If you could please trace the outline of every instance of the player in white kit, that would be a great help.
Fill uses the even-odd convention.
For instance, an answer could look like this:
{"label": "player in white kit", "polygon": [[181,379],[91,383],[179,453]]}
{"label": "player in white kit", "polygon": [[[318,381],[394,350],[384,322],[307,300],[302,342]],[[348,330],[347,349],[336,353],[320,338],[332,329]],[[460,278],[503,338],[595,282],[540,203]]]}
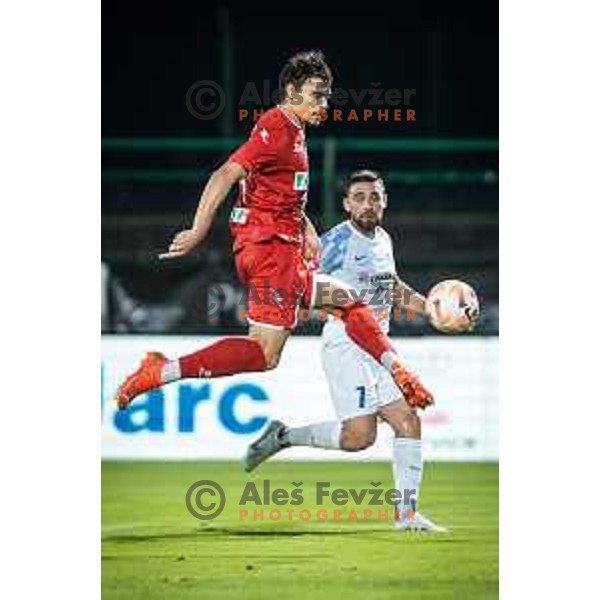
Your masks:
{"label": "player in white kit", "polygon": [[[262,436],[249,447],[246,459],[246,470],[250,471],[278,451],[291,446],[304,446],[351,451],[365,450],[375,442],[377,431],[377,419],[381,418],[391,426],[395,434],[392,455],[395,488],[403,494],[403,502],[398,507],[395,525],[399,530],[444,531],[416,510],[423,467],[421,451],[421,421],[415,409],[409,407],[388,371],[355,344],[346,333],[343,321],[330,315],[323,331],[322,361],[334,407],[339,420],[292,428],[274,420]],[[354,173],[348,178],[343,203],[349,218],[323,235],[319,270],[340,280],[358,294],[371,309],[386,333],[389,329],[389,320],[396,308],[425,315],[425,299],[397,277],[392,240],[381,225],[387,199],[383,180],[374,171],[362,170]],[[410,504],[404,503],[405,491],[409,491]]]}

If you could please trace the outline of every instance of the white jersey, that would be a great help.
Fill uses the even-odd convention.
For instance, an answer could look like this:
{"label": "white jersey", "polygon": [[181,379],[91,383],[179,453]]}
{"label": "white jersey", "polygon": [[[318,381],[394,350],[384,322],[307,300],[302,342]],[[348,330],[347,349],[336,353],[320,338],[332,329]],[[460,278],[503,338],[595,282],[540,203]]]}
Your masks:
{"label": "white jersey", "polygon": [[[372,238],[363,234],[348,221],[344,221],[321,236],[322,252],[319,271],[330,275],[340,280],[353,290],[356,297],[367,304],[385,332],[389,332],[389,320],[392,314],[393,275],[396,271],[392,241],[388,233],[382,227],[377,227]],[[348,339],[343,322],[330,316],[324,328],[323,333],[325,343]]]}

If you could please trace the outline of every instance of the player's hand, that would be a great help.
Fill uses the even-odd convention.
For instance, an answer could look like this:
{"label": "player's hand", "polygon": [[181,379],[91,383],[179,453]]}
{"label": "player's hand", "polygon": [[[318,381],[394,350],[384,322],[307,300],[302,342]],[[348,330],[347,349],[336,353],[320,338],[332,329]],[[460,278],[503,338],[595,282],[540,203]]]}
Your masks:
{"label": "player's hand", "polygon": [[316,261],[319,257],[321,250],[321,244],[318,236],[311,232],[309,228],[306,231],[303,252],[304,259],[309,263]]}
{"label": "player's hand", "polygon": [[424,316],[429,323],[434,327],[436,327],[435,326],[432,313],[433,308],[433,304],[427,303],[425,305],[425,309]]}
{"label": "player's hand", "polygon": [[159,260],[168,259],[181,257],[187,255],[202,241],[202,237],[197,231],[192,229],[193,230],[185,230],[178,233],[174,238],[169,247],[168,252],[159,254]]}

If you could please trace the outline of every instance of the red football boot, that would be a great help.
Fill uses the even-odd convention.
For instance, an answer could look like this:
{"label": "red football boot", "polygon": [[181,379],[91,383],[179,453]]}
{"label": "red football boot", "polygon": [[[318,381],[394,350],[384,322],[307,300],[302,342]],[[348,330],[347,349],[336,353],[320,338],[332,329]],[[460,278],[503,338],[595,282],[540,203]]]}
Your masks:
{"label": "red football boot", "polygon": [[122,410],[128,407],[132,400],[139,395],[156,388],[162,385],[161,375],[162,369],[168,359],[163,354],[156,352],[148,352],[142,361],[139,368],[132,374],[127,377],[123,384],[119,387],[115,397],[119,408]]}
{"label": "red football boot", "polygon": [[403,392],[406,401],[411,407],[425,408],[433,404],[434,400],[432,395],[423,385],[417,376],[409,371],[398,362],[392,372],[392,376],[398,386]]}

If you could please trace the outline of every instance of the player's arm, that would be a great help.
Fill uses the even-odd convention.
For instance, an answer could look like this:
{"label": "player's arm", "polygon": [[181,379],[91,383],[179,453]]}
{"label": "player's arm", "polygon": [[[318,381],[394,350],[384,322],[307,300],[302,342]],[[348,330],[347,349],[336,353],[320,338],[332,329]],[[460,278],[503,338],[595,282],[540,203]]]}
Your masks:
{"label": "player's arm", "polygon": [[[428,318],[426,307],[426,298],[415,290],[405,282],[394,272],[393,277],[392,302],[395,308],[399,308],[412,311]],[[390,251],[393,257],[395,252],[390,238]],[[394,271],[397,269],[394,266]]]}
{"label": "player's arm", "polygon": [[162,259],[179,257],[186,255],[204,240],[209,231],[217,212],[233,185],[246,176],[247,172],[241,165],[236,162],[230,160],[225,163],[212,174],[201,195],[195,215],[192,228],[179,232],[174,238],[169,247],[168,252],[158,256]]}
{"label": "player's arm", "polygon": [[243,144],[230,156],[228,161],[212,175],[203,192],[197,209],[192,228],[176,235],[169,248],[169,252],[159,256],[163,258],[179,257],[187,254],[205,238],[212,224],[215,215],[219,207],[225,199],[232,186],[241,179],[245,178],[249,172],[259,170],[276,163],[280,152],[286,141],[280,126],[272,126],[259,122],[253,130],[248,140]]}
{"label": "player's arm", "polygon": [[427,316],[426,309],[426,298],[408,285],[395,274],[394,275],[394,287],[393,294],[394,306],[413,311],[424,316]]}

